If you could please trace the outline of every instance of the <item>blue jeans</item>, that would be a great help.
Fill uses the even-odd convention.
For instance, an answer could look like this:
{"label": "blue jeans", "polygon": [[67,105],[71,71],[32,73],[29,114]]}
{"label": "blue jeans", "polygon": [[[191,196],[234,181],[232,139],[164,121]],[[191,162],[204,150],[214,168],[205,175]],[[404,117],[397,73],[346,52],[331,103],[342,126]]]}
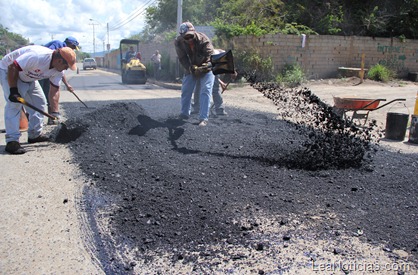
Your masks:
{"label": "blue jeans", "polygon": [[197,77],[191,74],[187,74],[183,77],[181,93],[181,114],[185,116],[189,116],[191,111],[191,100],[194,90],[198,85],[200,100],[200,105],[199,120],[208,120],[209,117],[210,101],[212,93],[212,89],[214,84],[215,77],[211,71],[207,73]]}
{"label": "blue jeans", "polygon": [[[20,117],[23,104],[11,102],[8,98],[10,94],[10,89],[7,78],[7,71],[0,69],[0,81],[4,94],[5,101],[6,101],[4,113],[4,117],[6,133],[5,137],[7,142],[18,141],[21,135],[19,128],[20,124]],[[19,94],[29,103],[42,110],[45,110],[47,105],[46,99],[43,91],[38,81],[30,82],[24,82],[18,79],[17,85]],[[38,112],[30,108],[26,108],[27,113],[29,113],[29,119],[28,138],[36,138],[42,133],[44,116]]]}
{"label": "blue jeans", "polygon": [[[224,110],[223,101],[219,79],[219,75],[215,76],[212,92],[212,95],[214,106],[216,112]],[[195,88],[193,97],[194,101],[194,102],[193,106],[195,111],[201,110],[200,109],[200,96],[198,92],[199,86],[198,84]]]}

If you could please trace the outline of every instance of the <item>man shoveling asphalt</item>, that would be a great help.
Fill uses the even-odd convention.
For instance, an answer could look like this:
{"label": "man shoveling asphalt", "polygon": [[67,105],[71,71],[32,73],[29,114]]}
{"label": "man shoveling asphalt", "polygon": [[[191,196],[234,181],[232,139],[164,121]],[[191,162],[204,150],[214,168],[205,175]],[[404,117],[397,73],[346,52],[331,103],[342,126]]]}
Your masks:
{"label": "man shoveling asphalt", "polygon": [[[59,83],[63,76],[63,71],[67,69],[76,70],[76,55],[74,51],[68,47],[52,50],[42,46],[34,45],[20,48],[4,56],[0,63],[0,81],[6,102],[5,109],[6,151],[11,154],[23,154],[27,151],[20,146],[19,139],[21,135],[19,130],[21,106],[20,102],[26,102],[38,109],[45,110],[46,106],[46,99],[41,87],[37,80],[49,78],[51,85],[51,92],[54,93],[59,87]],[[29,119],[28,142],[32,143],[48,141],[48,137],[42,134],[44,115],[28,107]]]}

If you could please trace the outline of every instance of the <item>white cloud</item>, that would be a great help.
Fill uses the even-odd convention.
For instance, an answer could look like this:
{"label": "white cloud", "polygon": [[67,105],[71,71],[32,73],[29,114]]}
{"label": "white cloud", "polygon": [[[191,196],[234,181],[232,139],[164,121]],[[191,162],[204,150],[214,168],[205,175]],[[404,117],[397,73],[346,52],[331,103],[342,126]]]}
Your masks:
{"label": "white cloud", "polygon": [[[95,43],[95,48],[97,53],[103,51],[103,44],[108,44],[107,29],[107,24],[109,24],[109,41],[112,49],[118,48],[120,40],[134,34],[141,32],[144,26],[145,18],[145,8],[152,4],[156,4],[157,0],[120,0],[116,1],[88,0],[63,0],[59,1],[33,0],[0,0],[0,24],[11,32],[19,34],[28,39],[35,44],[44,44],[54,39],[63,40],[68,36],[72,36],[76,37],[82,47],[83,51],[89,52],[93,52],[93,25],[94,23]],[[126,22],[125,25],[117,29],[114,28]]]}

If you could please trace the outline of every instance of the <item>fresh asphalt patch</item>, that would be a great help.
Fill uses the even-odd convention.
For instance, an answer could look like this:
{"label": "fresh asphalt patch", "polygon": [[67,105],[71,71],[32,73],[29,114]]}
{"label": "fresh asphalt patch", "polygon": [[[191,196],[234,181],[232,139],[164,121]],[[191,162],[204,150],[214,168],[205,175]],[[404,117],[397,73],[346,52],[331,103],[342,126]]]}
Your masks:
{"label": "fresh asphalt patch", "polygon": [[[160,265],[157,255],[169,254],[172,267],[179,262],[185,265],[192,263],[196,272],[239,270],[250,256],[237,252],[237,248],[248,247],[266,257],[275,257],[268,244],[278,238],[287,242],[293,238],[291,232],[283,236],[268,235],[266,228],[286,227],[296,215],[299,221],[308,221],[308,217],[330,212],[335,213],[337,217],[312,226],[311,230],[326,239],[332,240],[355,232],[367,242],[384,245],[388,250],[403,249],[412,255],[415,262],[417,258],[416,219],[416,179],[410,167],[418,164],[416,156],[404,155],[382,149],[373,142],[379,134],[375,132],[373,123],[364,128],[348,124],[330,108],[307,89],[284,89],[267,83],[253,86],[278,106],[278,117],[272,118],[270,114],[230,108],[229,115],[211,119],[206,127],[197,126],[194,119],[182,120],[172,117],[156,120],[149,116],[142,107],[134,103],[113,103],[65,122],[66,126],[56,136],[56,142],[67,144],[74,153],[74,161],[92,183],[84,191],[84,208],[96,230],[94,242],[99,260],[105,271],[117,274],[138,270],[143,266]],[[266,272],[283,272],[283,266],[275,265],[261,271]],[[229,260],[233,263],[226,264],[221,258]],[[265,235],[260,238],[261,227]]]}

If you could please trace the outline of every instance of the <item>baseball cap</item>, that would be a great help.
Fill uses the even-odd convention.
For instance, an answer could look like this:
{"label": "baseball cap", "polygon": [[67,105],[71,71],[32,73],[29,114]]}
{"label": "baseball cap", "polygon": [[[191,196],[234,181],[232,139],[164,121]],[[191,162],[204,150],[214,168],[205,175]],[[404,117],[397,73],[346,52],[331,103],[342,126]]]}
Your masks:
{"label": "baseball cap", "polygon": [[193,25],[189,22],[183,22],[180,26],[179,31],[180,35],[184,37],[185,35],[189,34],[193,34],[195,33],[195,29]]}
{"label": "baseball cap", "polygon": [[77,68],[76,63],[76,56],[75,51],[68,47],[63,47],[59,49],[58,49],[60,53],[61,56],[65,59],[68,64],[70,69],[74,71]]}
{"label": "baseball cap", "polygon": [[76,48],[76,50],[79,50],[79,46],[78,48],[79,43],[76,38],[72,37],[74,36],[70,36],[66,38],[65,41],[67,43],[74,45]]}

